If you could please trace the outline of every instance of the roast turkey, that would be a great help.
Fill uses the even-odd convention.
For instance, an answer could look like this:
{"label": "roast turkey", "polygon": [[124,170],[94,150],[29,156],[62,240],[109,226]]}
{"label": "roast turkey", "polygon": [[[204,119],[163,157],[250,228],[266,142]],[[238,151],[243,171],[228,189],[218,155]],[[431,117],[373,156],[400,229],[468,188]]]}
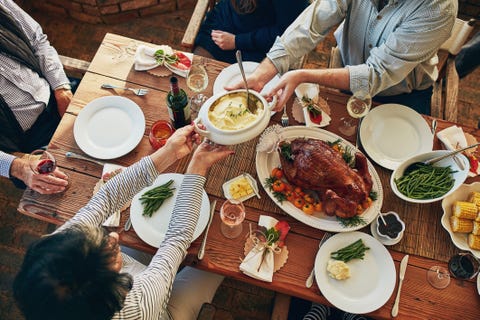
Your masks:
{"label": "roast turkey", "polygon": [[341,154],[323,140],[298,138],[290,142],[284,141],[280,143],[280,158],[282,167],[286,178],[289,182],[302,188],[317,191],[322,200],[325,213],[329,215],[336,215],[343,218],[354,217],[357,213],[357,206],[367,199],[372,189],[372,179],[368,169],[367,159],[359,152],[355,153],[355,168],[351,168],[343,158]]}

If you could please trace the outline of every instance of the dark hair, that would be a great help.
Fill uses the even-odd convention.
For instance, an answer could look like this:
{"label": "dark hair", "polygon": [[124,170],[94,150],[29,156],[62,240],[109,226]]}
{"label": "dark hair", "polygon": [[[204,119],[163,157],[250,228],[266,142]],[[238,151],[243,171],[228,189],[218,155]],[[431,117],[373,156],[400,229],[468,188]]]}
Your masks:
{"label": "dark hair", "polygon": [[21,268],[14,281],[13,288],[15,298],[19,307],[27,319],[111,319],[115,312],[121,309],[125,298],[133,283],[132,276],[112,270],[112,263],[117,253],[109,247],[108,235],[104,229],[82,226],[67,229],[40,239],[31,245],[28,249]]}
{"label": "dark hair", "polygon": [[254,12],[257,6],[257,0],[231,0],[231,3],[235,11],[240,14],[248,14]]}

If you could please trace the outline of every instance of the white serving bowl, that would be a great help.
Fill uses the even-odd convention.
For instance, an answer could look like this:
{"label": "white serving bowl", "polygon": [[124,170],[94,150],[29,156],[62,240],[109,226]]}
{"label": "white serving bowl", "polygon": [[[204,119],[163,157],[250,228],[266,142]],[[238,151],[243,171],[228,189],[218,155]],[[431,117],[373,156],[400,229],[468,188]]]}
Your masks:
{"label": "white serving bowl", "polygon": [[[227,130],[216,127],[209,119],[209,111],[211,107],[215,108],[216,102],[230,95],[233,96],[240,94],[245,95],[247,90],[243,89],[226,92],[221,92],[208,99],[202,106],[199,112],[198,117],[194,122],[195,126],[195,131],[201,135],[216,143],[226,145],[232,145],[242,143],[252,139],[259,135],[267,126],[270,120],[271,108],[276,104],[276,98],[269,104],[264,97],[257,92],[249,89],[250,94],[254,95],[262,105],[259,114],[256,119],[244,127],[234,130]],[[197,124],[202,124],[205,126],[205,130],[201,129]]]}
{"label": "white serving bowl", "polygon": [[471,184],[463,184],[453,192],[442,200],[442,204],[443,214],[441,219],[441,223],[443,227],[449,234],[454,245],[458,248],[462,250],[469,251],[475,256],[480,259],[480,250],[476,250],[472,249],[468,246],[468,233],[463,233],[453,232],[450,223],[450,217],[452,214],[452,206],[455,201],[467,201],[469,194],[474,191],[480,192],[480,182],[476,182]]}
{"label": "white serving bowl", "polygon": [[446,193],[440,197],[429,199],[413,199],[405,195],[399,191],[394,180],[400,178],[403,174],[404,170],[411,164],[415,162],[421,162],[450,153],[452,151],[446,150],[436,150],[416,155],[402,162],[393,172],[391,176],[390,183],[393,192],[400,198],[406,201],[414,203],[429,203],[441,200],[459,188],[463,183],[467,177],[470,168],[468,159],[464,155],[458,154],[455,156],[464,164],[464,170],[460,169],[452,156],[434,163],[434,166],[439,167],[445,167],[450,166],[453,171],[457,171],[453,175],[454,183],[453,187]]}

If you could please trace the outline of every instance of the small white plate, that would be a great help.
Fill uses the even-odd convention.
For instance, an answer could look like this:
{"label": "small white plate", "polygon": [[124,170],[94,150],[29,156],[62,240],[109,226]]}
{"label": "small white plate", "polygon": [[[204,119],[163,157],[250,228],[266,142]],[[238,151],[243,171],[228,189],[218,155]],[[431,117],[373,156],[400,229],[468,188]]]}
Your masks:
{"label": "small white plate", "polygon": [[449,234],[454,245],[458,248],[462,250],[469,251],[476,257],[480,259],[480,250],[476,250],[472,249],[468,246],[468,234],[464,233],[453,232],[451,228],[450,221],[450,217],[452,214],[452,206],[455,201],[467,201],[469,194],[474,191],[480,192],[480,182],[476,182],[471,184],[464,184],[459,187],[455,192],[453,192],[442,200],[442,204],[443,214],[441,218],[441,223],[443,227]]}
{"label": "small white plate", "polygon": [[398,243],[402,240],[404,233],[405,232],[402,232],[399,238],[395,240],[389,239],[379,235],[377,231],[377,219],[374,219],[370,225],[370,228],[372,236],[384,245],[389,246],[394,245]]}
{"label": "small white plate", "polygon": [[395,169],[405,160],[417,154],[431,151],[433,146],[433,137],[429,125],[421,115],[409,107],[397,104],[385,104],[374,108],[363,118],[359,133],[360,139],[363,147],[370,158],[381,166],[391,170]]}
{"label": "small white plate", "polygon": [[[396,282],[396,272],[393,260],[387,249],[377,240],[366,233],[355,231],[356,232],[340,233],[336,234],[328,239],[320,248],[316,256],[315,263],[315,278],[318,286],[325,298],[336,307],[344,311],[358,314],[369,313],[383,306],[389,299],[393,292]],[[358,240],[360,238],[369,249],[365,253],[364,259],[355,259],[347,263],[350,269],[351,277],[344,280],[337,280],[328,276],[326,268],[331,253],[348,245]]]}
{"label": "small white plate", "polygon": [[[177,195],[184,177],[182,174],[169,173],[159,175],[152,185],[143,189],[133,197],[130,209],[130,214],[132,225],[138,235],[143,241],[152,246],[158,248],[164,238],[167,231]],[[176,188],[173,196],[165,200],[161,207],[150,217],[143,216],[143,206],[139,199],[145,192],[155,187],[164,184],[171,179],[175,182],[170,186]],[[208,222],[210,213],[210,206],[207,194],[203,191],[202,201],[199,218],[194,233],[192,241],[199,237],[205,228]]]}
{"label": "small white plate", "polygon": [[90,102],[81,110],[76,119],[74,125],[74,138],[81,150],[90,156],[99,159],[112,159],[117,158],[126,154],[133,150],[141,140],[145,131],[145,118],[143,113],[139,106],[130,99],[118,96],[106,96],[95,99]]}
{"label": "small white plate", "polygon": [[253,191],[252,193],[235,200],[242,202],[251,198],[257,195],[259,198],[258,191],[258,186],[256,181],[250,174],[246,173],[243,174],[231,179],[223,184],[222,188],[226,199],[233,199],[233,197],[230,193],[229,189],[231,184],[239,179],[243,177],[245,177],[249,183]]}
{"label": "small white plate", "polygon": [[448,150],[437,150],[417,155],[402,162],[393,172],[390,179],[390,186],[395,195],[406,201],[416,203],[429,203],[441,200],[453,192],[462,185],[468,176],[469,168],[469,160],[463,155],[457,155],[457,158],[463,163],[464,167],[462,170],[454,159],[452,156],[437,162],[432,166],[441,167],[450,167],[454,172],[452,175],[454,180],[454,184],[450,190],[442,196],[430,199],[413,199],[408,197],[399,191],[394,179],[398,179],[403,176],[404,169],[414,162],[421,162],[441,156],[452,152]]}

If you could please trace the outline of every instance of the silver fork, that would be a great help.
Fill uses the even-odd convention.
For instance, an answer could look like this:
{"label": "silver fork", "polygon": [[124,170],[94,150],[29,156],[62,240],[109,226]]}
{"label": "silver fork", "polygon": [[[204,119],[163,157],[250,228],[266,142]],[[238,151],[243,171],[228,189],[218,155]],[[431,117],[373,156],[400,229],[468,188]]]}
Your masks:
{"label": "silver fork", "polygon": [[[315,268],[313,267],[310,274],[307,279],[305,285],[308,289],[309,288],[313,285],[314,275]],[[329,239],[332,235],[331,233],[327,232],[325,232],[319,244],[319,248],[322,246],[325,241]]]}
{"label": "silver fork", "polygon": [[286,107],[286,106],[285,104],[283,111],[283,113],[281,119],[281,124],[283,127],[287,127],[289,124],[289,118],[287,114]]}
{"label": "silver fork", "polygon": [[135,95],[141,96],[145,95],[150,91],[147,89],[141,88],[137,89],[126,87],[122,87],[109,84],[102,84],[101,88],[108,89],[112,89],[116,88],[118,89],[129,90],[133,92],[134,92]]}

